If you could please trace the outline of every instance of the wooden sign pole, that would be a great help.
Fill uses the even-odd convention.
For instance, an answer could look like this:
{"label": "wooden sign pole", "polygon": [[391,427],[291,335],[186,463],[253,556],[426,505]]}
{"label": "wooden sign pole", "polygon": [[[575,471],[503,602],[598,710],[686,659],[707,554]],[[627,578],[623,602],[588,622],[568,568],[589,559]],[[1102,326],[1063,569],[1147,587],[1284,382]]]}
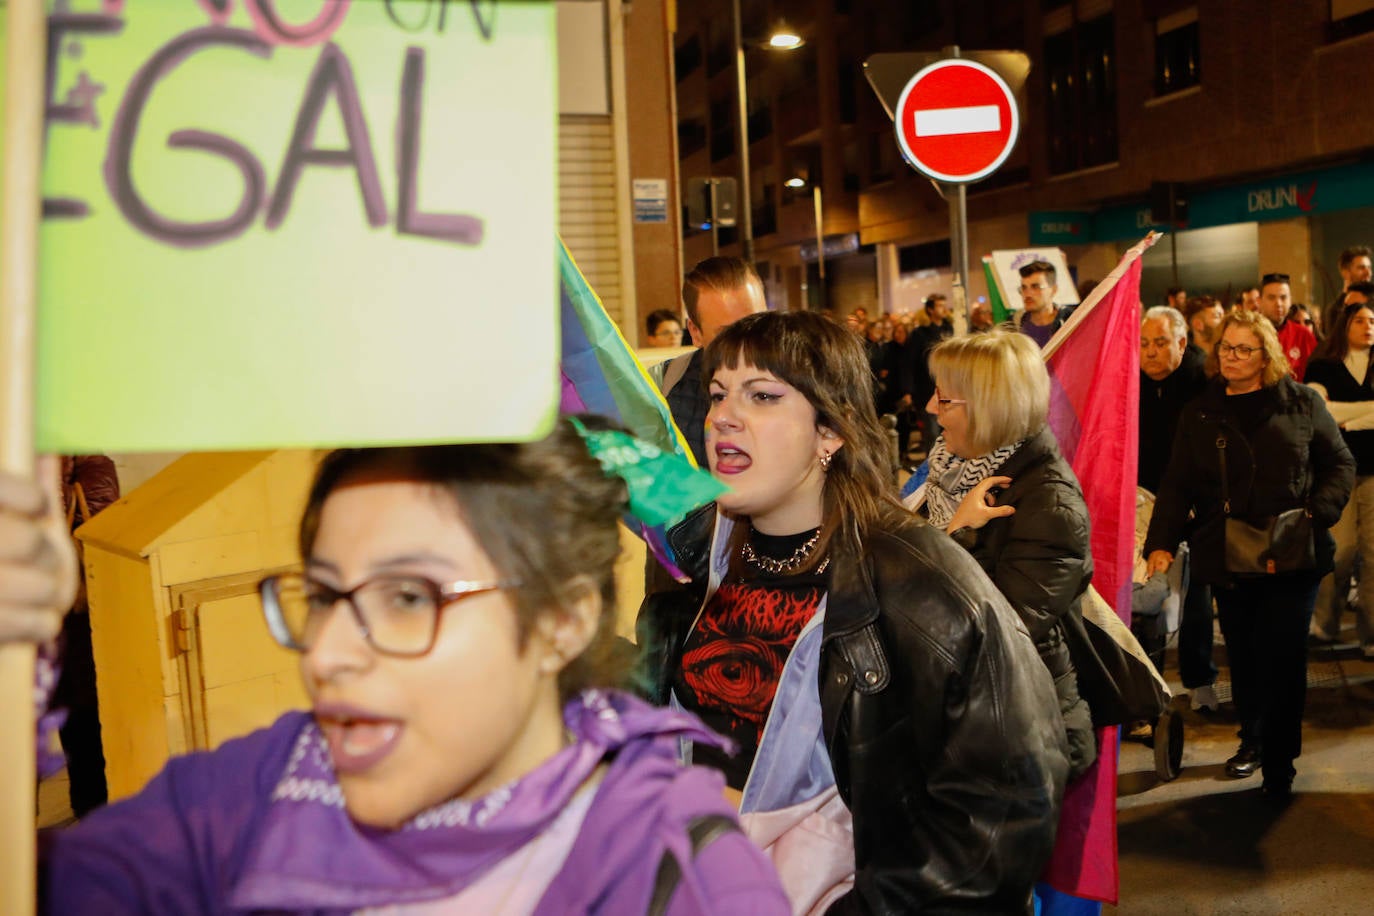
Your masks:
{"label": "wooden sign pole", "polygon": [[[9,472],[32,476],[34,469],[33,438],[33,376],[38,224],[41,217],[40,175],[43,142],[46,29],[43,0],[8,0],[8,40],[5,52],[6,90],[0,225],[0,467]],[[33,703],[35,651],[31,645],[11,644],[0,646],[0,693],[7,713],[0,716],[0,745],[7,760],[0,773],[0,914],[31,914],[35,907],[36,760]]]}

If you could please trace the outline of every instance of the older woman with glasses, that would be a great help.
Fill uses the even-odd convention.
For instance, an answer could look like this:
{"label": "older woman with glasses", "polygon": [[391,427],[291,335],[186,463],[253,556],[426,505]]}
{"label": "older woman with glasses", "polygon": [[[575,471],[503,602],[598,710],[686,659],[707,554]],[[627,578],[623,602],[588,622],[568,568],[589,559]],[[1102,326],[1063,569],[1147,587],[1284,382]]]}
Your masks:
{"label": "older woman with glasses", "polygon": [[[631,464],[639,450],[627,434],[602,428],[559,421],[550,437],[535,443],[351,450],[330,454],[318,472],[300,530],[303,571],[266,580],[261,589],[269,628],[283,646],[298,651],[312,710],[286,714],[269,728],[172,762],[135,797],[107,807],[53,840],[45,854],[44,899],[53,913],[341,913],[367,911],[498,913],[788,913],[787,901],[768,862],[741,831],[716,774],[677,763],[678,741],[718,742],[695,718],[654,708],[612,688],[626,670],[614,634],[614,564],[619,551],[617,520],[626,503],[626,483],[602,470]],[[3,477],[0,490],[0,618],[15,616],[14,597],[61,590],[65,565],[13,549],[45,534],[34,493]]]}
{"label": "older woman with glasses", "polygon": [[[1208,362],[1218,375],[1201,396],[1186,407],[1180,417],[1171,458],[1160,489],[1144,547],[1150,573],[1169,569],[1178,544],[1186,538],[1192,551],[1192,576],[1212,586],[1229,661],[1233,695],[1240,719],[1240,749],[1225,763],[1228,776],[1243,779],[1264,768],[1263,793],[1283,799],[1291,795],[1295,760],[1301,752],[1301,726],[1306,690],[1306,641],[1319,581],[1332,568],[1333,544],[1328,530],[1339,520],[1354,483],[1355,461],[1318,393],[1295,382],[1273,325],[1260,313],[1235,310],[1222,321],[1220,338]],[[1263,561],[1264,554],[1243,547],[1241,522],[1264,530],[1291,509],[1310,518],[1310,533],[1300,524],[1299,552],[1309,556],[1283,565]]]}
{"label": "older woman with glasses", "polygon": [[930,368],[937,387],[927,409],[939,414],[943,431],[929,457],[925,483],[906,496],[906,503],[967,549],[1012,606],[1031,634],[1042,662],[1054,680],[1058,711],[1068,740],[1072,778],[1084,772],[1098,757],[1091,713],[1080,693],[1068,638],[1084,634],[1080,603],[1092,577],[1088,510],[1075,475],[1061,455],[1046,420],[1051,382],[1036,343],[1025,335],[997,329],[987,333],[948,340],[931,351]]}

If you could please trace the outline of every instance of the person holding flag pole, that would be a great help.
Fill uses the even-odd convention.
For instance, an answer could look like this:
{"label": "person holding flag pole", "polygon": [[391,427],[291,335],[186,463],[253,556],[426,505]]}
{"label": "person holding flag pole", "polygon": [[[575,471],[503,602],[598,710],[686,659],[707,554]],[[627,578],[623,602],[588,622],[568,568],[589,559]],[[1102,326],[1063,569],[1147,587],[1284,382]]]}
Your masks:
{"label": "person holding flag pole", "polygon": [[[41,209],[39,193],[43,141],[45,12],[42,0],[9,0],[4,109],[3,173],[0,180],[0,367],[0,469],[20,481],[33,476],[33,333],[37,278],[37,237]],[[0,694],[11,714],[0,717],[0,745],[5,748],[9,763],[0,770],[0,828],[5,834],[0,844],[0,912],[16,916],[33,911],[36,864],[34,841],[36,762],[33,720],[14,711],[30,708],[35,682],[35,650],[31,641],[0,642]],[[40,600],[30,607],[37,635],[43,635],[74,596],[51,594],[52,618]],[[30,519],[42,510],[30,488],[20,497]],[[35,556],[65,556],[47,541],[41,554],[30,544]],[[48,515],[58,511],[49,497]]]}

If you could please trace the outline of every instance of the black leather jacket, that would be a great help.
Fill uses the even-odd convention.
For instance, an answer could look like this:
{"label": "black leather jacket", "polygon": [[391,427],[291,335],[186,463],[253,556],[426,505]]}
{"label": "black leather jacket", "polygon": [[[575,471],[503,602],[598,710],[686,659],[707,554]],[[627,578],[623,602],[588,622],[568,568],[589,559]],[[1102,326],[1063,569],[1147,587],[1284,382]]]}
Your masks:
{"label": "black leather jacket", "polygon": [[1255,522],[1306,504],[1312,517],[1319,574],[1331,571],[1334,545],[1328,530],[1339,520],[1355,481],[1355,462],[1324,402],[1316,392],[1286,377],[1266,390],[1266,419],[1255,429],[1242,433],[1228,405],[1223,381],[1212,381],[1204,393],[1185,408],[1180,418],[1170,462],[1156,501],[1144,547],[1145,556],[1158,549],[1174,552],[1185,537],[1190,544],[1193,578],[1214,586],[1228,586],[1232,578],[1225,568],[1225,516],[1223,511],[1217,439],[1227,438],[1227,478],[1233,515]]}
{"label": "black leather jacket", "polygon": [[1081,696],[1065,627],[1083,630],[1081,600],[1092,578],[1089,514],[1079,483],[1058,449],[1054,435],[1047,426],[1026,441],[994,474],[1012,478],[1012,482],[997,496],[997,504],[1015,507],[1014,515],[992,519],[979,529],[965,529],[954,534],[954,540],[967,548],[1009,602],[1027,628],[1046,667],[1053,678],[1069,744],[1073,778],[1085,771],[1096,760],[1097,750],[1091,713]]}
{"label": "black leather jacket", "polygon": [[[859,551],[834,542],[818,679],[824,733],[840,793],[853,817],[856,866],[856,887],[832,906],[829,913],[1031,913],[1031,891],[1051,854],[1068,765],[1064,733],[1051,681],[1022,623],[970,556],[941,532],[910,516],[894,512],[888,523],[871,533]],[[656,605],[652,596],[641,613],[641,638],[664,666],[674,666],[695,612],[684,603]],[[714,512],[699,511],[668,534],[681,565],[698,582],[705,582]]]}

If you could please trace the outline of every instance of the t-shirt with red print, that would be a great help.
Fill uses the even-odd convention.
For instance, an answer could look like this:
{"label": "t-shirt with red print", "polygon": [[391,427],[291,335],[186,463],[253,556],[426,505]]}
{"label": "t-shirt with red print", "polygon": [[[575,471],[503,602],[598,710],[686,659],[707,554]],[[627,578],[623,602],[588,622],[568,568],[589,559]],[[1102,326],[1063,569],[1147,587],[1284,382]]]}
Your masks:
{"label": "t-shirt with red print", "polygon": [[[748,777],[785,663],[802,629],[816,612],[827,585],[823,574],[776,575],[750,568],[746,578],[726,580],[709,600],[684,645],[682,661],[673,685],[677,700],[714,730],[732,739],[740,748],[734,756],[698,745],[694,748],[693,762],[722,770],[731,788],[742,789]],[[750,542],[761,557],[787,558],[814,533],[809,531],[796,535],[772,538],[753,532]]]}

